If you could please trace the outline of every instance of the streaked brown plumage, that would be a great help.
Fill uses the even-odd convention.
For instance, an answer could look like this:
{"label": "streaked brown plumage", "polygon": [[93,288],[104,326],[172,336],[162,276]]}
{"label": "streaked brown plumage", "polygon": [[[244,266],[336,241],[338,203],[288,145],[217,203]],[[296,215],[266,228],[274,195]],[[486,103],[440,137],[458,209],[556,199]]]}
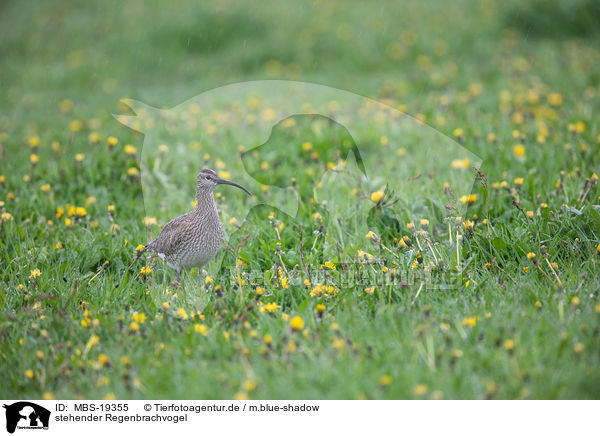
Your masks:
{"label": "streaked brown plumage", "polygon": [[218,252],[223,238],[223,228],[219,218],[213,195],[214,188],[221,183],[235,186],[252,195],[247,189],[236,183],[220,178],[214,170],[204,169],[198,173],[196,194],[197,206],[191,211],[173,219],[166,224],[157,238],[150,242],[144,250],[153,252],[166,261],[169,266],[176,270],[179,282],[181,270],[197,267],[201,270]]}

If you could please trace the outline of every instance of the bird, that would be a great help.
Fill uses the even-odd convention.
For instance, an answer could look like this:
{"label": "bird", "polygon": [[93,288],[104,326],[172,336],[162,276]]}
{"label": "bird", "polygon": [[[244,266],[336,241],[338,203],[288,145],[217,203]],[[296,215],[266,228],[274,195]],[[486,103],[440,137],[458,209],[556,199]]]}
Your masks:
{"label": "bird", "polygon": [[198,173],[196,184],[196,206],[192,211],[172,219],[163,227],[158,237],[147,244],[141,252],[152,252],[156,254],[176,271],[176,284],[180,282],[181,271],[198,267],[201,274],[204,266],[216,256],[221,245],[224,233],[223,228],[213,196],[214,189],[219,185],[229,185],[237,187],[251,196],[251,192],[240,184],[221,178],[214,170],[205,168]]}

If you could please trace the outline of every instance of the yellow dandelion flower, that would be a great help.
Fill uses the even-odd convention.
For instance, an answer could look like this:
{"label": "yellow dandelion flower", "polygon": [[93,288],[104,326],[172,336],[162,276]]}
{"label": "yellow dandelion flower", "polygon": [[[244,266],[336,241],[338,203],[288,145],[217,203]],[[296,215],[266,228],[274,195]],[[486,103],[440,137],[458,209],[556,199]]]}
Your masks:
{"label": "yellow dandelion flower", "polygon": [[117,138],[113,136],[109,136],[107,139],[107,143],[109,147],[113,147],[117,145],[118,141],[118,139]]}
{"label": "yellow dandelion flower", "polygon": [[513,350],[515,346],[515,341],[512,339],[508,339],[504,341],[504,348],[509,351]]}
{"label": "yellow dandelion flower", "polygon": [[329,261],[327,261],[322,265],[325,267],[332,270],[336,270],[336,265],[333,263]]}
{"label": "yellow dandelion flower", "polygon": [[563,102],[563,96],[559,93],[552,93],[548,95],[547,99],[549,104],[553,106],[560,106]]}
{"label": "yellow dandelion flower", "polygon": [[467,317],[462,320],[462,326],[467,327],[473,327],[476,325],[477,319],[477,318],[473,316],[474,317]]}
{"label": "yellow dandelion flower", "polygon": [[464,204],[470,204],[474,203],[477,199],[477,194],[471,194],[467,195],[461,196],[460,201]]}
{"label": "yellow dandelion flower", "polygon": [[303,319],[299,316],[295,316],[291,319],[290,324],[290,326],[295,330],[299,330],[303,329],[305,324]]}
{"label": "yellow dandelion flower", "polygon": [[387,386],[391,384],[393,380],[391,376],[387,374],[383,375],[382,375],[379,380],[379,384],[382,386]]}
{"label": "yellow dandelion flower", "polygon": [[427,386],[423,384],[418,384],[413,387],[413,393],[418,396],[421,396],[426,394],[427,392]]}
{"label": "yellow dandelion flower", "polygon": [[382,201],[384,197],[384,191],[380,190],[373,192],[370,197],[371,201],[375,203],[378,203]]}
{"label": "yellow dandelion flower", "polygon": [[188,315],[184,308],[179,308],[176,312],[176,316],[180,318],[181,319],[188,319]]}
{"label": "yellow dandelion flower", "polygon": [[451,162],[451,168],[456,169],[464,169],[469,168],[470,164],[470,160],[468,159],[456,159]]}
{"label": "yellow dandelion flower", "polygon": [[513,147],[513,152],[516,157],[520,158],[524,157],[525,153],[525,148],[522,144],[518,144]]}
{"label": "yellow dandelion flower", "polygon": [[69,130],[73,132],[77,132],[81,130],[83,128],[83,124],[82,121],[78,120],[74,120],[70,122],[69,126]]}
{"label": "yellow dandelion flower", "polygon": [[79,153],[75,155],[75,161],[78,162],[82,162],[84,160],[85,156],[83,153]]}
{"label": "yellow dandelion flower", "polygon": [[39,156],[36,154],[31,154],[30,156],[30,160],[31,164],[35,165],[36,164],[39,162]]}
{"label": "yellow dandelion flower", "polygon": [[37,136],[33,136],[33,137],[28,138],[27,143],[28,141],[28,145],[32,148],[35,148],[39,146],[40,140],[41,139]]}

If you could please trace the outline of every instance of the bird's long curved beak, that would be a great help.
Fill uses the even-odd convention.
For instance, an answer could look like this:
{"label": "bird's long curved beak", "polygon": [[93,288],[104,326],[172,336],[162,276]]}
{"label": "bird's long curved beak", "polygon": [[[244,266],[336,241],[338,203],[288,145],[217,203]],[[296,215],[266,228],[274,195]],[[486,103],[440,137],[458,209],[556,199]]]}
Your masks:
{"label": "bird's long curved beak", "polygon": [[223,184],[230,185],[237,187],[241,189],[249,195],[252,196],[251,192],[249,191],[244,187],[239,184],[236,183],[225,179],[219,178],[215,181],[219,184]]}

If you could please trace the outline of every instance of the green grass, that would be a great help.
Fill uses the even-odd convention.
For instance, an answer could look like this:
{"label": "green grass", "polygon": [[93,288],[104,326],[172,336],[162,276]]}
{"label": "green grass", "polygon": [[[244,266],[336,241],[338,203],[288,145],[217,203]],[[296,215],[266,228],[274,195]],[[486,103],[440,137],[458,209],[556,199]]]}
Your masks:
{"label": "green grass", "polygon": [[[1,397],[112,398],[596,398],[600,397],[600,191],[593,174],[600,174],[599,131],[600,55],[597,32],[588,20],[597,14],[597,2],[527,4],[461,1],[449,8],[444,2],[383,2],[381,6],[324,2],[276,2],[202,6],[184,0],[168,8],[140,3],[85,5],[74,2],[3,3],[0,18],[0,214],[0,365],[5,375]],[[195,127],[171,133],[160,125],[144,136],[120,124],[111,114],[133,114],[118,101],[127,96],[183,116],[197,100],[176,106],[204,91],[231,83],[258,79],[287,79],[319,83],[383,101],[425,123],[404,116],[383,128],[374,121],[378,114],[352,118],[352,125],[337,125],[321,117],[296,116],[276,126],[265,142],[265,108],[284,113],[289,101],[272,100],[264,89],[255,108],[244,94],[217,94],[218,113],[200,110]],[[232,179],[248,186],[257,196],[251,200],[233,188],[218,188],[217,202],[231,242],[208,268],[210,280],[194,271],[184,274],[183,288],[169,286],[175,274],[159,260],[144,258],[127,274],[136,246],[147,242],[169,218],[191,208],[195,174],[203,166],[217,167],[219,159]],[[327,164],[346,160],[348,171],[355,173],[353,145],[360,150],[369,179],[356,186],[327,171]],[[235,121],[235,104],[245,105],[258,121],[243,130]],[[485,181],[469,168],[455,170],[449,162],[468,156],[472,165],[481,157]],[[406,224],[413,221],[418,232],[421,218],[430,220],[425,234],[414,233]],[[387,186],[383,203],[373,204],[369,194]],[[86,208],[84,217],[68,217],[70,205]],[[336,292],[310,292],[319,283],[336,287]],[[356,256],[359,249],[373,255],[373,263],[364,263]],[[420,285],[425,281],[454,285],[442,290]],[[458,199],[472,191],[476,201],[467,207]],[[444,180],[455,189],[456,200],[442,190]],[[149,276],[135,277],[146,263],[153,269]],[[566,9],[569,27],[553,33],[560,25]],[[381,237],[381,243],[364,237],[369,229]],[[294,331],[292,318],[301,317],[305,326]],[[308,287],[302,257],[313,276]],[[302,227],[303,255],[299,248],[298,221]],[[107,146],[108,136],[119,138],[116,147]],[[162,156],[157,147],[164,142],[170,150]],[[137,148],[132,156],[125,152],[126,143]],[[144,217],[156,217],[157,224],[144,224]],[[128,175],[130,168],[141,168],[141,175]],[[99,134],[98,144],[88,139],[91,132]],[[424,177],[407,182],[420,169]],[[456,233],[462,236],[457,259]],[[408,248],[397,244],[406,235]]]}

